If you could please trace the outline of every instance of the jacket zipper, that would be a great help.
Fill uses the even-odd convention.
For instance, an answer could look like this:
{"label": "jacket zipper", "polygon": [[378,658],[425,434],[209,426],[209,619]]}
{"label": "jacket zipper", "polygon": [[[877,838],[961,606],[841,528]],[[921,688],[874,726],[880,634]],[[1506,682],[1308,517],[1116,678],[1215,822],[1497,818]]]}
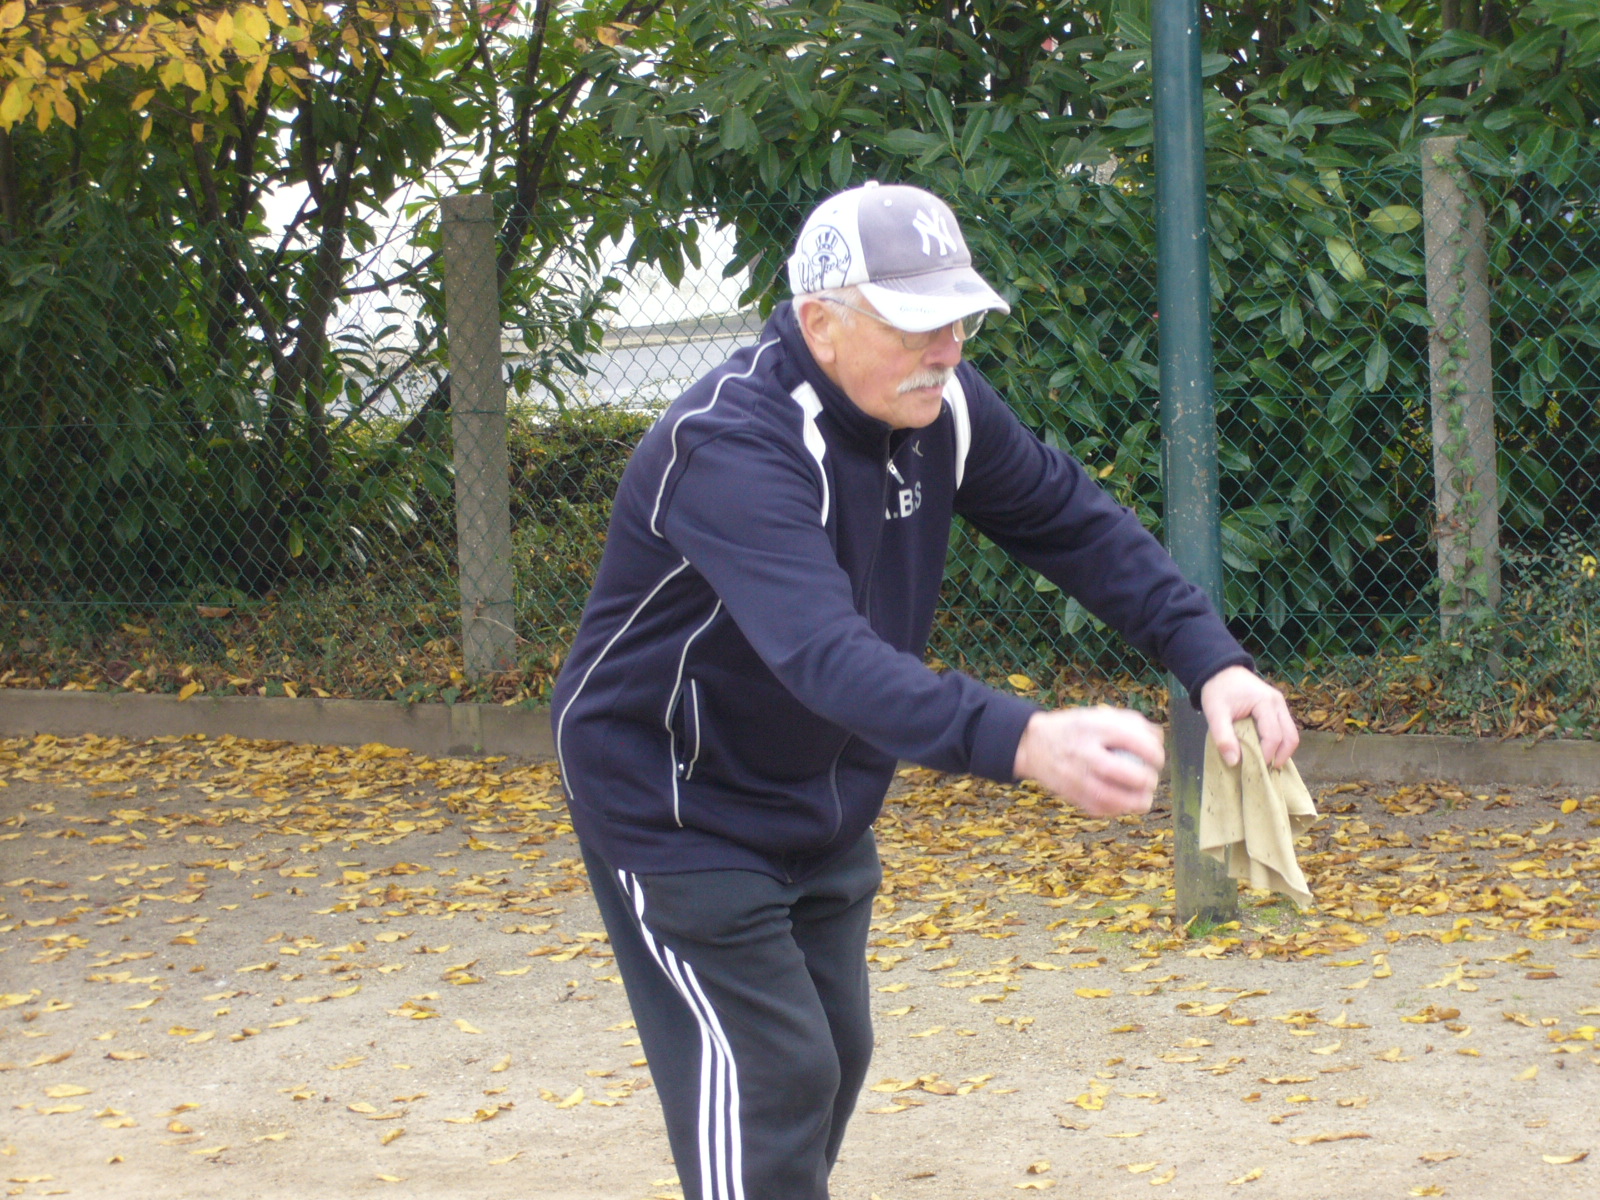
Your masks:
{"label": "jacket zipper", "polygon": [[[889,469],[892,464],[891,433],[885,435],[883,446],[883,459],[881,473],[880,503],[877,510],[878,532],[863,580],[865,599],[865,617],[870,625],[872,614],[872,584],[881,545],[889,492]],[[838,766],[844,752],[856,737],[849,733],[834,756],[829,769],[830,792],[835,806],[835,837],[843,821],[843,802],[839,791],[837,775]]]}
{"label": "jacket zipper", "polygon": [[890,490],[889,481],[889,471],[893,457],[890,445],[893,433],[885,434],[883,445],[883,460],[881,470],[880,502],[877,513],[878,531],[863,580],[865,598],[864,615],[870,624],[872,617],[872,604],[873,600],[872,585],[880,551]]}

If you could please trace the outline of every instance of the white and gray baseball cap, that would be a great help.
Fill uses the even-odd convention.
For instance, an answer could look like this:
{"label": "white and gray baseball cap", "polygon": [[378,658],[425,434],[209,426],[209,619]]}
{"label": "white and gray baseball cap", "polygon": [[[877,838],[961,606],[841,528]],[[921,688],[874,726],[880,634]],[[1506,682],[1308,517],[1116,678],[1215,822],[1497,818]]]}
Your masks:
{"label": "white and gray baseball cap", "polygon": [[930,331],[982,310],[1010,311],[1009,305],[973,269],[971,255],[952,211],[941,199],[918,187],[869,183],[825,199],[807,219],[788,264],[790,288],[795,295],[855,285],[885,319],[906,332]]}

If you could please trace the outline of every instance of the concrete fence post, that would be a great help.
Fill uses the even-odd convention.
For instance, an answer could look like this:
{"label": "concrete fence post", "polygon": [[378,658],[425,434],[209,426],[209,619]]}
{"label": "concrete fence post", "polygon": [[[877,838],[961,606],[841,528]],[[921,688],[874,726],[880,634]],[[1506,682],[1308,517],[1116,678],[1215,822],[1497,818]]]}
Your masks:
{"label": "concrete fence post", "polygon": [[442,236],[455,480],[458,576],[462,627],[461,637],[465,674],[475,679],[512,667],[515,641],[511,555],[509,477],[505,384],[502,364],[499,285],[496,267],[496,220],[491,196],[458,194],[442,200]]}
{"label": "concrete fence post", "polygon": [[1428,307],[1432,319],[1429,343],[1432,432],[1441,629],[1446,633],[1469,610],[1498,607],[1501,593],[1497,459],[1493,381],[1491,306],[1484,210],[1466,185],[1465,173],[1456,152],[1460,136],[1425,139],[1422,151],[1423,219]]}

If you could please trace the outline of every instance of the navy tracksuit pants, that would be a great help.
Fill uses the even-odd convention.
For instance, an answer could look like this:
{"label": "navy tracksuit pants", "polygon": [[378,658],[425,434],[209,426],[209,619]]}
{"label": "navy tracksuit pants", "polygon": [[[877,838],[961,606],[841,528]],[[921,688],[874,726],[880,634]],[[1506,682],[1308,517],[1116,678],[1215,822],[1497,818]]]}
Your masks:
{"label": "navy tracksuit pants", "polygon": [[589,848],[583,855],[660,1100],[685,1200],[826,1200],[831,1170],[870,1061],[872,1038],[865,948],[872,904],[882,877],[875,842],[870,832],[851,850],[811,879],[789,884],[753,871],[725,870],[640,876],[614,869]]}

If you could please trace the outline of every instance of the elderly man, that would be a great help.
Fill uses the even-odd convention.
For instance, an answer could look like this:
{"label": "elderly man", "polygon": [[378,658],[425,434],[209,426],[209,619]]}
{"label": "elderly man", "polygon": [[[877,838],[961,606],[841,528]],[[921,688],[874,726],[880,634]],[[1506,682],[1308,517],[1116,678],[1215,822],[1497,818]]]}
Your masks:
{"label": "elderly man", "polygon": [[788,267],[794,301],[778,306],[756,345],[738,352],[673,403],[638,446],[617,494],[604,560],[554,697],[553,724],[571,811],[663,1108],[681,1183],[689,1200],[822,1200],[873,1046],[864,947],[880,870],[871,829],[899,759],[1002,781],[1033,779],[1096,816],[1147,812],[1164,755],[1159,729],[1134,712],[1103,707],[1047,711],[953,671],[933,672],[921,661],[942,580],[951,520],[958,513],[1170,668],[1202,708],[1224,758],[1237,760],[1232,720],[1253,715],[1266,756],[1281,765],[1298,741],[1282,696],[1252,672],[1251,659],[1155,540],[1072,460],[1028,432],[962,354],[986,312],[1010,309],[978,275],[951,209],[920,188],[868,185],[829,198],[809,216]]}

